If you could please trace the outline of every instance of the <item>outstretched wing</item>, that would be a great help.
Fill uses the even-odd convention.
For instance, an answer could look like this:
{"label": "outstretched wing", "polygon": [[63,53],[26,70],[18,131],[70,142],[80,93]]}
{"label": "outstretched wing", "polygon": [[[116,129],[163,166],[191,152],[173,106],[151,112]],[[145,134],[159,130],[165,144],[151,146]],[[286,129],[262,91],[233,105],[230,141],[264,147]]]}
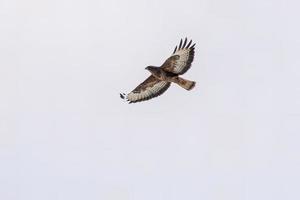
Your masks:
{"label": "outstretched wing", "polygon": [[195,45],[194,43],[191,47],[190,45],[192,44],[192,39],[187,45],[187,39],[186,37],[183,44],[183,40],[181,39],[180,43],[177,50],[177,45],[175,48],[173,53],[171,57],[169,57],[161,67],[163,69],[166,71],[174,73],[180,75],[184,74],[191,66],[192,61],[193,63],[194,55],[194,49]]}
{"label": "outstretched wing", "polygon": [[159,80],[152,75],[149,77],[142,83],[133,90],[133,91],[126,95],[127,94],[120,94],[120,96],[122,99],[126,99],[130,103],[134,103],[151,99],[152,98],[156,97],[162,94],[169,88],[170,84],[170,82],[162,81]]}

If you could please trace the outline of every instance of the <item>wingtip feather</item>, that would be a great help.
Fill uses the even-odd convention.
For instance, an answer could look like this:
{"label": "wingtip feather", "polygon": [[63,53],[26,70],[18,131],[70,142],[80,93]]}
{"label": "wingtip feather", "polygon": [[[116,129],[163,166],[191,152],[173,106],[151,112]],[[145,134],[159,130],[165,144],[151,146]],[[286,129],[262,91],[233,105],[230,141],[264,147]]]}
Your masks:
{"label": "wingtip feather", "polygon": [[176,52],[177,48],[177,46],[176,46],[173,52],[173,54]]}
{"label": "wingtip feather", "polygon": [[181,49],[182,43],[183,42],[181,38],[180,43],[178,49]]}
{"label": "wingtip feather", "polygon": [[191,39],[186,48],[189,48],[192,42],[192,41]]}
{"label": "wingtip feather", "polygon": [[184,49],[186,45],[187,41],[187,37],[185,37],[184,43],[182,47],[182,49]]}

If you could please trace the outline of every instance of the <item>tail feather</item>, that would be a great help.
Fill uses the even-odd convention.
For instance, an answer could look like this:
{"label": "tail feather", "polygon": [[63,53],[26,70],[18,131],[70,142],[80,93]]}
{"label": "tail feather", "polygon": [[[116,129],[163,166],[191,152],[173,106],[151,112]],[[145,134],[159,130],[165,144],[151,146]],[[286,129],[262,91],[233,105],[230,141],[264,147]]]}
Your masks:
{"label": "tail feather", "polygon": [[194,81],[187,80],[180,77],[177,77],[174,82],[176,83],[183,88],[187,90],[190,90],[194,88],[196,84],[196,82]]}

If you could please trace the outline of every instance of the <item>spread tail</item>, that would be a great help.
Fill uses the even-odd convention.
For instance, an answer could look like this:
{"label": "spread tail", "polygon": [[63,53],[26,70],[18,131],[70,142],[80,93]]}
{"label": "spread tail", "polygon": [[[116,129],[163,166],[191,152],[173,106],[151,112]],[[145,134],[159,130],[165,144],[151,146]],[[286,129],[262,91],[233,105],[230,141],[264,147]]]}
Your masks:
{"label": "spread tail", "polygon": [[184,79],[180,77],[177,77],[174,82],[176,83],[180,86],[187,90],[190,90],[194,88],[196,83],[196,82]]}

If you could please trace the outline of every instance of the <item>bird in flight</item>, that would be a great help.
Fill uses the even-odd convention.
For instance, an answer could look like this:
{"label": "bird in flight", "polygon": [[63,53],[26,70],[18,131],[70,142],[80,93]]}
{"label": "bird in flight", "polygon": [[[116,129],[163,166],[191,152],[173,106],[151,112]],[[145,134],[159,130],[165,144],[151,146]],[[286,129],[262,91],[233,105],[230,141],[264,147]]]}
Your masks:
{"label": "bird in flight", "polygon": [[171,56],[159,67],[151,66],[147,66],[145,69],[149,71],[151,74],[148,78],[134,89],[134,90],[127,94],[123,93],[120,93],[120,97],[127,100],[130,103],[134,103],[148,100],[161,95],[170,87],[171,83],[175,83],[187,90],[192,90],[197,82],[191,81],[178,76],[181,75],[188,71],[194,58],[194,52],[195,44],[193,44],[191,39],[187,44],[187,38],[185,38],[184,42],[181,38],[178,48],[176,46]]}

